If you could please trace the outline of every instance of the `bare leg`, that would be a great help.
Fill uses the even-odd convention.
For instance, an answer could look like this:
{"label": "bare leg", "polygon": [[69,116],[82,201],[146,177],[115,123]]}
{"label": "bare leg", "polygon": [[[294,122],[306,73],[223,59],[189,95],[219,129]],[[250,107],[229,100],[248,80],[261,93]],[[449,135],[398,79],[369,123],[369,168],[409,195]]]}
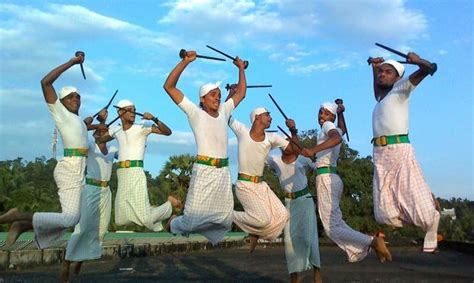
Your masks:
{"label": "bare leg", "polygon": [[23,232],[33,229],[33,226],[31,221],[16,221],[15,223],[14,221],[10,228],[6,239],[6,246],[10,246],[16,242],[16,241]]}
{"label": "bare leg", "polygon": [[74,274],[77,275],[80,273],[81,267],[83,262],[81,260],[80,262],[76,262],[74,270]]}
{"label": "bare leg", "polygon": [[384,260],[392,261],[392,258],[390,253],[387,247],[386,247],[384,238],[379,236],[377,236],[373,238],[371,245],[371,247],[373,247],[377,254],[379,258],[379,259],[382,263],[386,261]]}
{"label": "bare leg", "polygon": [[255,249],[258,242],[259,237],[258,236],[253,234],[248,234],[250,235],[246,238],[249,240],[250,246],[250,253],[253,253]]}
{"label": "bare leg", "polygon": [[31,222],[33,217],[33,213],[29,212],[21,212],[16,208],[12,208],[7,212],[0,216],[0,224],[11,223],[15,222],[16,221],[29,221]]}
{"label": "bare leg", "polygon": [[171,232],[171,222],[175,217],[176,219],[177,215],[171,215],[171,216],[168,221],[164,227],[164,230],[168,232]]}
{"label": "bare leg", "polygon": [[168,196],[168,202],[169,200],[172,206],[176,212],[180,212],[182,210],[183,206],[182,201],[172,196]]}
{"label": "bare leg", "polygon": [[295,273],[290,273],[290,282],[293,283],[299,283],[300,281],[300,280],[299,276],[297,272],[293,272]]}
{"label": "bare leg", "polygon": [[316,283],[321,283],[322,281],[320,268],[315,266],[313,266],[314,273],[313,276],[313,282]]}
{"label": "bare leg", "polygon": [[65,283],[69,282],[69,270],[71,262],[66,260],[65,260],[62,265],[60,273],[60,281],[61,283]]}

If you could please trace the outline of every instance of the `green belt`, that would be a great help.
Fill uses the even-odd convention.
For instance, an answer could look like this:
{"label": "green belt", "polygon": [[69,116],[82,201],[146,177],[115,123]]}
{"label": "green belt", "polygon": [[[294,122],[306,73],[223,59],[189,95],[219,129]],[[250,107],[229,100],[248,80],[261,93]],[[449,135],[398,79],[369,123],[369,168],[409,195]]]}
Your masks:
{"label": "green belt", "polygon": [[249,175],[242,173],[238,173],[238,180],[250,182],[257,183],[259,183],[263,181],[263,176],[255,176]]}
{"label": "green belt", "polygon": [[219,168],[228,166],[228,158],[221,159],[217,158],[210,157],[201,155],[197,155],[196,159],[196,163],[211,166],[215,166],[213,167]]}
{"label": "green belt", "polygon": [[122,168],[139,167],[143,167],[143,160],[127,160],[123,161],[119,161],[118,164],[118,168]]}
{"label": "green belt", "polygon": [[392,144],[406,143],[410,143],[408,136],[409,135],[391,135],[389,136],[382,136],[374,138],[373,138],[371,142],[375,145],[373,146],[384,146]]}
{"label": "green belt", "polygon": [[65,157],[78,156],[86,157],[87,155],[88,149],[86,148],[64,148],[64,155]]}
{"label": "green belt", "polygon": [[109,181],[104,181],[88,178],[86,178],[86,184],[98,187],[108,187],[109,183]]}
{"label": "green belt", "polygon": [[321,174],[325,174],[330,173],[337,174],[336,169],[336,167],[328,166],[324,166],[326,167],[319,167],[316,169],[316,173],[317,175]]}
{"label": "green belt", "polygon": [[295,199],[305,195],[309,193],[309,191],[308,187],[307,187],[302,190],[295,192],[285,193],[285,197],[291,199]]}

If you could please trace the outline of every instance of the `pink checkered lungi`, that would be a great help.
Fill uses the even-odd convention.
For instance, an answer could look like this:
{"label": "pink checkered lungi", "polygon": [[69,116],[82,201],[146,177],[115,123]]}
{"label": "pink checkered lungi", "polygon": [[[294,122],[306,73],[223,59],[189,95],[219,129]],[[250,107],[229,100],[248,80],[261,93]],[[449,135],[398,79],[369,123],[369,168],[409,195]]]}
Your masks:
{"label": "pink checkered lungi", "polygon": [[241,229],[248,233],[256,235],[262,238],[271,240],[277,238],[281,233],[288,219],[288,212],[286,208],[266,183],[267,182],[255,183],[237,180],[236,185],[236,195],[243,207],[245,211],[233,211],[233,220]]}
{"label": "pink checkered lungi", "polygon": [[373,239],[371,236],[363,234],[354,230],[349,226],[345,222],[342,218],[342,213],[339,205],[343,189],[343,183],[339,176],[331,173],[332,174],[321,174],[316,176],[316,187],[318,199],[318,210],[325,232],[329,238],[337,244],[340,248],[346,252],[349,262],[356,262],[364,259],[368,254],[370,250],[370,246]]}
{"label": "pink checkered lungi", "polygon": [[374,163],[373,191],[374,211],[376,221],[381,224],[385,224],[397,227],[402,227],[404,223],[413,224],[421,228],[427,233],[425,237],[424,247],[424,251],[429,252],[434,250],[437,246],[437,231],[440,214],[436,209],[433,196],[424,178],[420,167],[416,159],[412,144],[403,143],[384,146],[376,146],[373,151]]}

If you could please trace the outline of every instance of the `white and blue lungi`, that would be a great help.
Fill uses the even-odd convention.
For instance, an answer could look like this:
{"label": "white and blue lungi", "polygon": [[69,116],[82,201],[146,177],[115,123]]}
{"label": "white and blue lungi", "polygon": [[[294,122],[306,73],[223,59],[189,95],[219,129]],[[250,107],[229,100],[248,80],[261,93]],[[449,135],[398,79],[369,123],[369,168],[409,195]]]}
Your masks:
{"label": "white and blue lungi", "polygon": [[81,205],[81,215],[79,223],[76,225],[74,231],[69,240],[67,246],[65,259],[69,261],[80,261],[97,259],[101,257],[102,253],[102,243],[109,226],[111,216],[112,202],[112,196],[108,183],[110,180],[114,158],[116,154],[116,150],[109,150],[107,154],[103,154],[94,142],[90,142],[88,155],[87,166],[86,185],[82,192]]}
{"label": "white and blue lungi", "polygon": [[309,192],[296,198],[289,198],[288,194],[300,192],[306,189],[308,185],[306,174],[306,170],[310,170],[315,168],[315,164],[308,158],[300,156],[292,163],[287,163],[283,162],[280,155],[268,156],[267,161],[268,165],[275,170],[275,172],[279,179],[282,188],[287,196],[284,201],[289,213],[289,219],[285,226],[284,231],[285,254],[287,262],[287,267],[290,274],[304,271],[312,268],[321,266],[315,205],[312,196]]}

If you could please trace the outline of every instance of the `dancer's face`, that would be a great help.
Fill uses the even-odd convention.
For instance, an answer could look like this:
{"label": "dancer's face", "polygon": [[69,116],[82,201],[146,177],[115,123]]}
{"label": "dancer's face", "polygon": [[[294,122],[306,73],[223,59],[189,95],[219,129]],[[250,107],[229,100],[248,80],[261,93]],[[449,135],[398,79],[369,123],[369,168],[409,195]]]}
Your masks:
{"label": "dancer's face", "polygon": [[202,108],[205,110],[218,111],[220,105],[221,99],[221,92],[219,88],[216,88],[207,93],[206,95],[200,98],[200,102],[202,103]]}
{"label": "dancer's face", "polygon": [[330,112],[330,111],[325,108],[321,107],[318,113],[318,122],[321,127],[324,123],[324,122],[329,121],[334,122],[336,117],[335,115]]}
{"label": "dancer's face", "polygon": [[399,80],[400,78],[395,68],[392,66],[388,64],[382,64],[384,65],[380,65],[377,71],[377,85],[382,88],[391,88],[395,82]]}
{"label": "dancer's face", "polygon": [[74,92],[72,93],[71,93],[60,100],[67,110],[77,115],[81,104],[81,97],[78,93]]}

